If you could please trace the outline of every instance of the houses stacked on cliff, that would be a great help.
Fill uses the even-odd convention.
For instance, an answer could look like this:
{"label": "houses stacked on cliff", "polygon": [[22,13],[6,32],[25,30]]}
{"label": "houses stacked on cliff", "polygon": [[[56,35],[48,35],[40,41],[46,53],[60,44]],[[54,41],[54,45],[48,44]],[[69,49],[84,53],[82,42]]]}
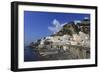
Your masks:
{"label": "houses stacked on cliff", "polygon": [[72,22],[65,24],[64,25],[62,29],[60,30],[58,30],[60,31],[50,36],[44,37],[46,38],[41,39],[40,44],[41,45],[45,45],[44,42],[48,42],[49,46],[50,44],[55,45],[57,44],[58,46],[58,44],[61,45],[66,45],[64,44],[72,45],[76,45],[89,47],[90,45],[90,34],[89,36],[90,28],[90,20],[87,18],[82,19],[84,20]]}
{"label": "houses stacked on cliff", "polygon": [[[87,18],[82,19],[84,20],[80,20],[67,23],[62,26],[61,27],[59,31],[49,36],[47,36],[43,38],[38,40],[35,44],[35,46],[34,45],[32,46],[36,47],[42,50],[43,51],[43,50],[47,51],[47,52],[41,52],[41,51],[39,52],[46,55],[48,54],[48,49],[49,50],[49,54],[50,54],[50,50],[52,51],[61,49],[65,51],[70,49],[70,51],[74,54],[73,57],[74,55],[77,59],[77,55],[79,59],[80,57],[80,53],[81,53],[83,53],[83,56],[80,58],[86,58],[86,50],[83,50],[81,49],[81,52],[80,51],[80,49],[78,49],[74,47],[70,48],[69,46],[81,46],[81,48],[84,47],[86,47],[90,48],[90,20]],[[58,23],[57,20],[56,23]]]}

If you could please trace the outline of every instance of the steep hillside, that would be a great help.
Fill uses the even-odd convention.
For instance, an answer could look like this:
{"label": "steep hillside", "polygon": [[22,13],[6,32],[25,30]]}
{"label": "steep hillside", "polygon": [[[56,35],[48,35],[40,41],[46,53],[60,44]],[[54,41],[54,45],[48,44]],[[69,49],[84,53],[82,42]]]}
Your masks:
{"label": "steep hillside", "polygon": [[71,35],[74,34],[79,34],[80,31],[85,33],[88,34],[90,33],[90,20],[89,19],[85,19],[83,20],[79,23],[74,24],[76,23],[74,21],[72,22],[67,23],[69,24],[65,24],[61,30],[55,34],[51,35],[54,36],[62,36],[66,34],[73,36]]}

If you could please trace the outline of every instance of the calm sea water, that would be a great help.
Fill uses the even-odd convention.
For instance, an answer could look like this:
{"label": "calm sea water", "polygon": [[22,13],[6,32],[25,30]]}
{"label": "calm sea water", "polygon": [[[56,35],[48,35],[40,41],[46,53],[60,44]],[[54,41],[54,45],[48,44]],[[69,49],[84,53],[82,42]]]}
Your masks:
{"label": "calm sea water", "polygon": [[30,47],[25,47],[24,50],[24,61],[35,61],[39,60],[39,54],[40,53],[36,52],[36,50]]}

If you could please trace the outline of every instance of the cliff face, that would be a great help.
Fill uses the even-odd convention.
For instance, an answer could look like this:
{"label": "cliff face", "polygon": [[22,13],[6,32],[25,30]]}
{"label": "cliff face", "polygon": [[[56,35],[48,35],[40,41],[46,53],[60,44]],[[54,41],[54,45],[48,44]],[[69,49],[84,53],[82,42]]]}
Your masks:
{"label": "cliff face", "polygon": [[86,34],[89,34],[90,32],[90,23],[89,19],[85,19],[83,20],[79,23],[75,23],[74,21],[72,22],[67,23],[69,24],[65,24],[61,30],[52,36],[61,36],[65,35],[65,34],[73,36],[71,35],[74,34],[79,34],[80,31]]}
{"label": "cliff face", "polygon": [[[78,21],[73,21],[68,23],[64,25],[62,29],[54,34],[50,35],[38,40],[38,41],[33,44],[31,42],[31,46],[38,49],[38,50],[42,56],[46,56],[46,57],[50,56],[54,57],[55,56],[55,58],[60,59],[74,59],[79,58],[77,59],[82,58],[89,58],[90,52],[90,20],[88,19],[83,19],[83,20],[76,22]],[[65,55],[65,57],[60,54],[61,53]],[[67,55],[70,54],[70,57]],[[46,58],[48,59],[52,58],[50,57],[51,58]],[[58,57],[61,56],[60,58]],[[55,53],[56,55],[54,55]]]}

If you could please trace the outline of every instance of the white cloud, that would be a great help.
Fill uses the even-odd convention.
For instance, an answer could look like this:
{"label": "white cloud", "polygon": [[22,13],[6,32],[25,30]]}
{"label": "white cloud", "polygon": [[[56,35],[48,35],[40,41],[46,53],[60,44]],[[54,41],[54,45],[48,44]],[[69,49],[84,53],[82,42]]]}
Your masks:
{"label": "white cloud", "polygon": [[58,20],[54,19],[53,21],[53,25],[55,26],[49,26],[48,29],[55,34],[55,33],[60,31],[62,29],[63,25],[66,25],[64,24],[60,24],[60,22]]}
{"label": "white cloud", "polygon": [[81,21],[79,20],[75,20],[74,22],[76,26],[77,23],[81,23]]}
{"label": "white cloud", "polygon": [[89,19],[89,17],[84,17],[84,19]]}

